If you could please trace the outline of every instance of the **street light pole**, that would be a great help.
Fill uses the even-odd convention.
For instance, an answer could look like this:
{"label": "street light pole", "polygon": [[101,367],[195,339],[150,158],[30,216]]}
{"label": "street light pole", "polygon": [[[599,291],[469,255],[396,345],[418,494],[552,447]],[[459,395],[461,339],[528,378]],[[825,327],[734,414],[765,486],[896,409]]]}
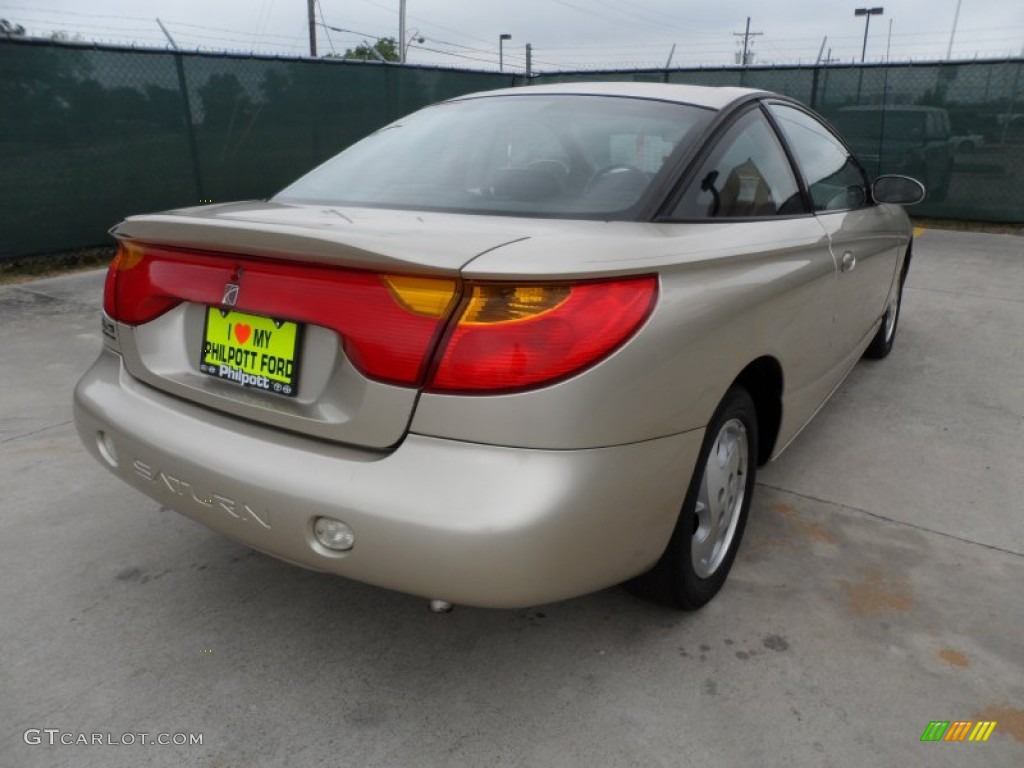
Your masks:
{"label": "street light pole", "polygon": [[425,42],[426,38],[420,34],[419,29],[413,29],[409,34],[407,41],[403,44],[403,52],[399,63],[407,63],[407,58],[408,50],[412,43],[415,42],[421,44]]}
{"label": "street light pole", "polygon": [[507,33],[503,33],[499,35],[499,72],[503,72],[503,43],[507,40],[511,40],[512,35]]}
{"label": "street light pole", "polygon": [[855,16],[865,16],[865,29],[862,50],[862,55],[861,62],[865,62],[866,48],[871,15],[882,15],[884,11],[884,7],[873,7],[871,8],[859,8],[855,9]]}

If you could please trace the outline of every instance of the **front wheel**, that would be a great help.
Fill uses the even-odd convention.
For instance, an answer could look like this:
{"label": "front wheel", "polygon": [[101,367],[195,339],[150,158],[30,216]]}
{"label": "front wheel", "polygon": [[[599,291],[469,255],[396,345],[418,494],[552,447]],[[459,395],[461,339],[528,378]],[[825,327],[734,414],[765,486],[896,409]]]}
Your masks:
{"label": "front wheel", "polygon": [[697,610],[712,599],[722,587],[731,568],[742,538],[752,498],[757,462],[758,429],[755,406],[745,389],[734,387],[729,389],[709,423],[675,530],[666,550],[654,568],[631,582],[631,588],[643,596],[685,610]]}
{"label": "front wheel", "polygon": [[864,353],[864,357],[871,359],[881,359],[886,357],[891,351],[894,342],[902,300],[903,282],[902,276],[889,301],[879,329]]}

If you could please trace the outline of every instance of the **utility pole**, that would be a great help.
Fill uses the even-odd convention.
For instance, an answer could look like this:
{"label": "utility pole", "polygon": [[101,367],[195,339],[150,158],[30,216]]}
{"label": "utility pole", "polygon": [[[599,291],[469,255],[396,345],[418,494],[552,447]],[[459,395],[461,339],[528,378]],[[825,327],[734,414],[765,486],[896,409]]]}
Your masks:
{"label": "utility pole", "polygon": [[309,35],[310,56],[315,59],[317,55],[316,42],[315,2],[316,0],[307,0],[308,25]]}
{"label": "utility pole", "polygon": [[743,49],[741,61],[743,67],[748,67],[753,54],[750,50],[750,38],[763,35],[763,32],[750,32],[751,17],[747,17],[746,22],[746,27],[745,32],[734,32],[733,35],[739,37],[743,37]]}
{"label": "utility pole", "polygon": [[525,47],[526,69],[526,77],[528,81],[532,76],[532,44],[527,43]]}
{"label": "utility pole", "polygon": [[811,90],[810,107],[815,108],[817,103],[820,72],[819,66],[821,62],[827,40],[827,35],[823,39],[813,70]]}
{"label": "utility pole", "polygon": [[407,47],[405,42],[406,38],[406,0],[400,0],[399,15],[399,35],[400,57],[399,63],[403,65],[406,63],[406,49]]}
{"label": "utility pole", "polygon": [[[821,103],[825,104],[829,95],[828,84],[830,64],[840,61],[840,58],[832,58],[832,48],[830,47],[825,57],[821,60],[821,64],[823,64],[824,74],[821,90]],[[818,100],[816,95],[814,108],[818,108]]]}

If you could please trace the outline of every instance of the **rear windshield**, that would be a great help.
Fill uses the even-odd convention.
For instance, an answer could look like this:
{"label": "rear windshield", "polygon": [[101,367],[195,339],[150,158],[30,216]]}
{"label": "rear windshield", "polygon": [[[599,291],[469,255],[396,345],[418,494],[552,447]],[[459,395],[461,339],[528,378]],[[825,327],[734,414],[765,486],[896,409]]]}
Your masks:
{"label": "rear windshield", "polygon": [[455,101],[421,110],[382,129],[329,160],[276,195],[275,201],[525,215],[606,215],[626,211],[638,202],[676,149],[692,140],[715,113],[695,106],[649,100],[600,96],[512,96]]}

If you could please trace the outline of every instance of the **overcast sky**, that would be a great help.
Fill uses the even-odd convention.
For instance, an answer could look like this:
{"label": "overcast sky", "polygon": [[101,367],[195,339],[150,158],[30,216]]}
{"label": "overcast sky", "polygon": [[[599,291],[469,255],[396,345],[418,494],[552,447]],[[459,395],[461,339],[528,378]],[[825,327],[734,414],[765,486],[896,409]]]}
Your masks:
{"label": "overcast sky", "polygon": [[[498,36],[505,32],[513,37],[505,43],[505,67],[522,71],[525,43],[533,43],[535,71],[664,66],[674,43],[673,65],[720,65],[734,63],[747,15],[752,17],[755,64],[814,62],[826,35],[825,52],[844,62],[860,58],[865,18],[853,16],[859,0],[775,0],[771,2],[725,0],[407,0],[407,36],[419,35],[409,45],[409,63],[492,69],[498,68]],[[85,40],[165,47],[167,43],[154,18],[160,17],[181,48],[309,55],[306,0],[0,0],[0,16],[25,27],[29,34],[47,36],[56,29]],[[884,60],[891,21],[891,58],[899,60],[946,59],[958,0],[879,0],[885,14],[871,17],[867,60]],[[1024,53],[1024,3],[1019,0],[962,0],[953,48],[953,58],[1002,57]],[[398,0],[318,0],[318,51],[321,55],[387,36],[398,37]],[[349,31],[330,31],[324,25]]]}

